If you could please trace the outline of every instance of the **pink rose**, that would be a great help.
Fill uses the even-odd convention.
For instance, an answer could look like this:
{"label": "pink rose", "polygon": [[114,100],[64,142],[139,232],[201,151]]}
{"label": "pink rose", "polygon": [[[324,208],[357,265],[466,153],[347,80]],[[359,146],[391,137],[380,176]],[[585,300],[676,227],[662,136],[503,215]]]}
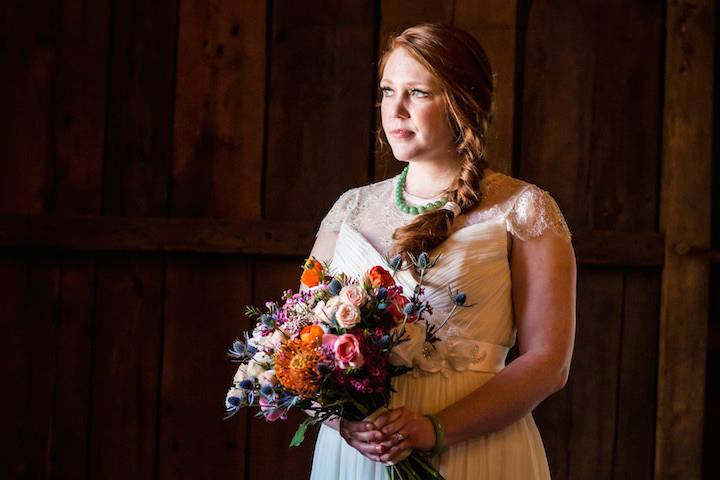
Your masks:
{"label": "pink rose", "polygon": [[338,337],[333,345],[333,349],[338,365],[341,369],[345,369],[349,367],[361,367],[364,363],[364,359],[360,350],[359,340],[353,334],[343,334]]}
{"label": "pink rose", "polygon": [[261,395],[259,401],[260,406],[264,416],[267,421],[273,422],[280,418],[284,418],[284,413],[281,409],[277,408],[275,404],[264,396]]}
{"label": "pink rose", "polygon": [[360,310],[356,306],[346,303],[341,304],[336,313],[336,320],[338,324],[343,328],[348,329],[354,327],[360,320]]}
{"label": "pink rose", "polygon": [[367,302],[368,298],[367,294],[363,288],[358,285],[350,285],[343,287],[339,294],[339,295],[343,302],[354,306],[360,308]]}

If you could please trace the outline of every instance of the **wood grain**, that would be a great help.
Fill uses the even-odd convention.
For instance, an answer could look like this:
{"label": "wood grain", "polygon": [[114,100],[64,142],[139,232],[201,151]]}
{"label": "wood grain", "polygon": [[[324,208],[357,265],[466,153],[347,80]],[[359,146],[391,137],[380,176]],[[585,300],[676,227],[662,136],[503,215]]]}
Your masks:
{"label": "wood grain", "polygon": [[245,307],[252,302],[252,275],[248,259],[203,255],[196,256],[172,255],[168,260],[165,296],[165,317],[162,386],[162,396],[160,408],[159,479],[244,478],[245,465],[253,459],[246,454],[246,412],[242,412],[231,419],[223,420],[225,395],[232,382],[236,366],[224,353],[246,328]]}
{"label": "wood grain", "polygon": [[370,136],[374,82],[373,59],[373,42],[374,2],[337,2],[326,0],[315,2],[312,9],[302,2],[276,2],[273,8],[270,54],[270,84],[268,109],[266,183],[263,197],[265,218],[275,220],[309,220],[318,222],[342,193],[350,187],[367,184],[370,178],[369,167]]}
{"label": "wood grain", "polygon": [[[709,247],[710,191],[713,112],[711,99],[713,95],[715,2],[707,1],[670,1],[667,5],[661,204],[661,228],[666,235],[667,247],[663,273],[659,339],[658,406],[655,463],[655,479],[700,478],[702,461],[702,427],[707,336],[708,294],[709,265],[705,259],[676,253],[675,246],[679,243]],[[682,448],[677,448],[678,439],[682,439]]]}

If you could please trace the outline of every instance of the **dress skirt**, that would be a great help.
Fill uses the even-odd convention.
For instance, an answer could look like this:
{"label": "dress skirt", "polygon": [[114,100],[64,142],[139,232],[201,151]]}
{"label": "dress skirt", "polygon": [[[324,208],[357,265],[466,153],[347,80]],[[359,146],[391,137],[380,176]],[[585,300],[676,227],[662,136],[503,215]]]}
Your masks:
{"label": "dress skirt", "polygon": [[[528,415],[500,431],[480,436],[470,440],[457,443],[445,449],[444,453],[433,460],[434,465],[447,480],[542,480],[551,478],[542,441],[532,415]],[[466,396],[491,379],[496,374],[468,370],[460,372],[454,370],[447,374],[441,373],[411,372],[392,380],[396,391],[391,398],[390,407],[395,408],[403,405],[422,414],[435,413]],[[345,442],[336,430],[324,425],[320,429],[315,448],[311,476],[312,480],[387,480],[386,468],[380,463],[369,460]]]}

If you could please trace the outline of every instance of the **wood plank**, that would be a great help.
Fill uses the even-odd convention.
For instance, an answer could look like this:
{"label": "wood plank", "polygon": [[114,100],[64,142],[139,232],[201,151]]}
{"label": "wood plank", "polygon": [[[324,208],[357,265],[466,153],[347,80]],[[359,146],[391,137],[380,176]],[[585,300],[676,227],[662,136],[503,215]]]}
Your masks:
{"label": "wood plank", "polygon": [[522,126],[518,157],[522,160],[517,172],[519,177],[536,184],[549,191],[556,200],[573,231],[592,228],[589,208],[592,192],[588,186],[591,182],[590,148],[593,131],[592,123],[596,50],[595,35],[595,15],[587,10],[601,6],[596,2],[570,2],[551,0],[543,2],[533,2],[529,12],[526,37],[522,92]]}
{"label": "wood plank", "polygon": [[562,458],[562,449],[568,449],[567,477],[561,476],[557,478],[610,478],[613,464],[619,365],[623,308],[623,276],[621,271],[608,269],[582,268],[578,280],[578,295],[577,330],[571,375],[567,388],[570,392],[570,418],[564,417],[562,410],[554,413],[562,418],[558,422],[570,422],[571,430],[567,443],[552,446],[550,455]]}
{"label": "wood plank", "polygon": [[241,414],[224,422],[224,396],[231,385],[236,366],[225,356],[225,350],[247,329],[244,308],[252,302],[252,275],[248,259],[204,255],[191,257],[173,255],[168,262],[166,296],[164,354],[162,381],[161,426],[159,478],[178,479],[217,478],[244,478],[244,465],[254,460],[246,456],[246,416]]}
{"label": "wood plank", "polygon": [[106,155],[103,173],[103,215],[164,215],[167,209],[168,175],[172,149],[175,65],[177,34],[177,0],[164,0],[150,4],[138,0],[118,2],[112,12],[113,41],[109,74],[111,78],[107,94],[109,98],[106,131]]}
{"label": "wood plank", "polygon": [[712,101],[713,89],[716,4],[710,0],[668,1],[666,15],[666,49],[662,162],[661,229],[665,233],[668,245],[663,273],[659,342],[658,403],[656,440],[655,477],[664,479],[701,478],[703,413],[707,334],[709,265],[705,259],[675,253],[674,246],[679,243],[701,246],[710,246],[710,213],[712,128],[713,122]]}
{"label": "wood plank", "polygon": [[265,109],[266,1],[248,3],[228,0],[201,1],[181,2],[174,132],[173,184],[171,204],[171,215],[187,217],[202,216],[232,218],[261,218],[260,194],[262,186],[263,131]]}
{"label": "wood plank", "polygon": [[[249,426],[249,436],[253,439],[248,446],[248,479],[263,478],[309,478],[317,433],[317,429],[309,429],[302,446],[290,448],[289,444],[299,424],[307,416],[302,412],[295,412],[285,421],[268,422],[261,418],[252,417]],[[283,291],[290,289],[297,292],[303,258],[298,257],[292,259],[266,258],[255,262],[255,276],[256,288],[253,300],[253,305],[263,305],[265,301],[278,300]],[[283,462],[276,462],[278,452],[282,452]]]}
{"label": "wood plank", "polygon": [[[3,397],[3,432],[10,441],[3,449],[3,468],[8,470],[6,478],[45,478],[48,474],[52,392],[56,368],[54,341],[56,325],[59,280],[57,263],[53,257],[46,255],[35,255],[19,259],[3,259],[2,278],[3,295],[20,295],[16,298],[3,298],[8,306],[7,315],[4,308],[2,337],[3,363],[2,381],[8,388]],[[12,286],[13,281],[19,285]]]}
{"label": "wood plank", "polygon": [[228,253],[281,254],[302,255],[312,247],[318,223],[305,222],[256,221],[223,219],[170,219],[154,217],[72,217],[6,216],[0,218],[0,247],[23,248],[53,248],[69,250],[139,251],[144,252],[175,251]]}
{"label": "wood plank", "polygon": [[[132,217],[77,217],[5,216],[0,218],[0,248],[27,249],[61,249],[65,250],[216,253],[302,256],[307,254],[314,242],[318,224],[314,222],[253,221],[222,219],[176,219]],[[664,236],[659,233],[608,231],[573,231],[573,240],[579,264],[661,266],[664,258]]]}
{"label": "wood plank", "polygon": [[0,407],[4,419],[0,423],[0,436],[8,441],[6,446],[0,449],[0,478],[30,478],[29,469],[33,467],[28,465],[25,451],[29,442],[24,430],[25,411],[27,407],[26,388],[22,388],[28,380],[24,378],[26,371],[25,361],[27,356],[25,353],[32,336],[25,326],[25,307],[28,288],[29,274],[24,258],[3,254],[0,258],[0,303],[3,307],[3,315],[0,315],[0,379],[3,385],[14,386],[5,394],[0,396]]}
{"label": "wood plank", "polygon": [[151,478],[155,475],[157,415],[162,347],[161,329],[163,309],[163,261],[155,256],[116,254],[98,259],[97,288],[97,305],[92,374],[92,410],[90,440],[90,477],[107,479],[134,478]]}
{"label": "wood plank", "polygon": [[61,2],[28,1],[4,5],[1,31],[4,69],[0,79],[0,102],[8,120],[4,122],[0,135],[0,214],[32,214],[43,213],[53,196],[53,119],[50,109],[54,96],[54,77],[58,51],[61,47],[61,37],[57,20],[61,10]]}
{"label": "wood plank", "polygon": [[593,229],[610,230],[651,231],[657,230],[658,204],[659,147],[661,106],[659,102],[662,86],[664,2],[630,1],[615,1],[602,2],[599,8],[586,9],[595,26],[594,51],[595,63],[591,85],[592,93],[592,133],[590,151],[592,199],[589,206]]}
{"label": "wood plank", "polygon": [[[157,472],[158,418],[162,364],[164,260],[160,255],[119,254],[102,257],[98,265],[96,332],[93,364],[89,467],[89,476],[93,478],[152,478]],[[172,145],[177,37],[178,1],[168,0],[150,3],[135,0],[115,3],[111,12],[112,44],[110,48],[106,150],[103,172],[102,214],[119,216],[134,215],[161,216],[166,214]]]}
{"label": "wood plank", "polygon": [[375,1],[339,2],[325,0],[314,2],[312,9],[302,2],[276,2],[272,9],[270,84],[268,109],[266,183],[264,193],[264,217],[273,220],[306,220],[319,222],[335,200],[349,187],[366,184],[370,178],[370,158],[373,94],[375,87],[373,61]]}
{"label": "wood plank", "polygon": [[657,363],[660,272],[654,269],[630,270],[625,272],[625,290],[617,408],[617,426],[615,438],[615,454],[613,460],[612,478],[648,479],[653,477],[654,459],[655,418],[656,412],[655,403],[650,400],[655,397],[657,386]]}
{"label": "wood plank", "polygon": [[[219,0],[211,2],[193,1],[181,3],[178,73],[170,214],[184,217],[221,217],[226,221],[258,221],[261,217],[263,135],[265,112],[267,6],[265,2],[247,3]],[[231,385],[235,365],[225,358],[224,350],[245,328],[244,307],[252,302],[252,268],[248,259],[213,256],[173,256],[168,259],[167,276],[165,338],[160,435],[159,477],[164,478],[245,478],[248,411],[224,422],[224,394]],[[234,233],[236,239],[244,237],[247,225]],[[259,243],[273,243],[273,238],[256,238]],[[210,240],[220,231],[202,234]],[[197,365],[219,365],[209,371]],[[188,418],[187,411],[197,412]]]}
{"label": "wood plank", "polygon": [[49,476],[53,478],[71,478],[86,473],[90,416],[90,387],[93,345],[95,294],[95,262],[93,257],[67,255],[60,264],[60,295],[57,324],[52,347],[55,352],[53,376],[49,381],[52,388],[52,401],[49,409],[52,414],[52,423],[49,430],[50,437],[49,454]]}
{"label": "wood plank", "polygon": [[[107,0],[92,2],[72,0],[64,2],[58,20],[61,36],[61,43],[55,67],[54,90],[61,93],[54,96],[52,109],[55,173],[52,188],[54,195],[47,211],[60,215],[98,215],[102,205],[102,176],[105,141],[105,127],[108,63],[110,5]],[[58,306],[58,318],[53,345],[55,352],[55,374],[52,380],[52,398],[49,455],[49,476],[53,478],[69,478],[87,475],[90,420],[90,403],[95,297],[95,256],[70,254],[59,256],[60,299]]]}
{"label": "wood plank", "polygon": [[495,76],[494,109],[494,118],[489,128],[487,154],[488,163],[492,169],[511,175],[513,170],[516,53],[516,34],[517,0],[494,0],[479,2],[471,0],[461,0],[454,3],[453,23],[476,37],[487,53]]}
{"label": "wood plank", "polygon": [[[385,50],[390,36],[401,32],[407,28],[420,23],[431,22],[453,23],[453,2],[440,2],[432,0],[381,0],[380,22],[377,42],[379,48],[375,65],[379,62],[379,58]],[[374,159],[374,182],[380,181],[396,175],[406,166],[405,162],[397,161],[393,156],[390,147],[381,148],[376,144]],[[382,127],[379,108],[377,108],[375,118],[376,130]],[[374,89],[379,90],[379,80],[376,72],[373,78],[374,84]],[[376,100],[380,100],[379,92],[376,92]]]}
{"label": "wood plank", "polygon": [[62,47],[58,53],[53,87],[58,94],[53,97],[54,159],[56,176],[52,179],[54,195],[52,208],[47,211],[57,214],[94,215],[100,212],[105,133],[108,39],[110,9],[108,0],[88,2],[80,0],[63,1],[59,21],[62,34]]}

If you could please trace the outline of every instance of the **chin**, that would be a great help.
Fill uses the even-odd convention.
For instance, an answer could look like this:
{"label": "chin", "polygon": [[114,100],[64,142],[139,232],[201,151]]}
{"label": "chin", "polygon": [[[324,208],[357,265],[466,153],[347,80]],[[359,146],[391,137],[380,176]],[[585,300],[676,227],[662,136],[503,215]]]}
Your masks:
{"label": "chin", "polygon": [[416,149],[403,148],[401,147],[398,148],[391,145],[393,155],[397,160],[402,161],[409,161],[418,156],[421,152]]}

